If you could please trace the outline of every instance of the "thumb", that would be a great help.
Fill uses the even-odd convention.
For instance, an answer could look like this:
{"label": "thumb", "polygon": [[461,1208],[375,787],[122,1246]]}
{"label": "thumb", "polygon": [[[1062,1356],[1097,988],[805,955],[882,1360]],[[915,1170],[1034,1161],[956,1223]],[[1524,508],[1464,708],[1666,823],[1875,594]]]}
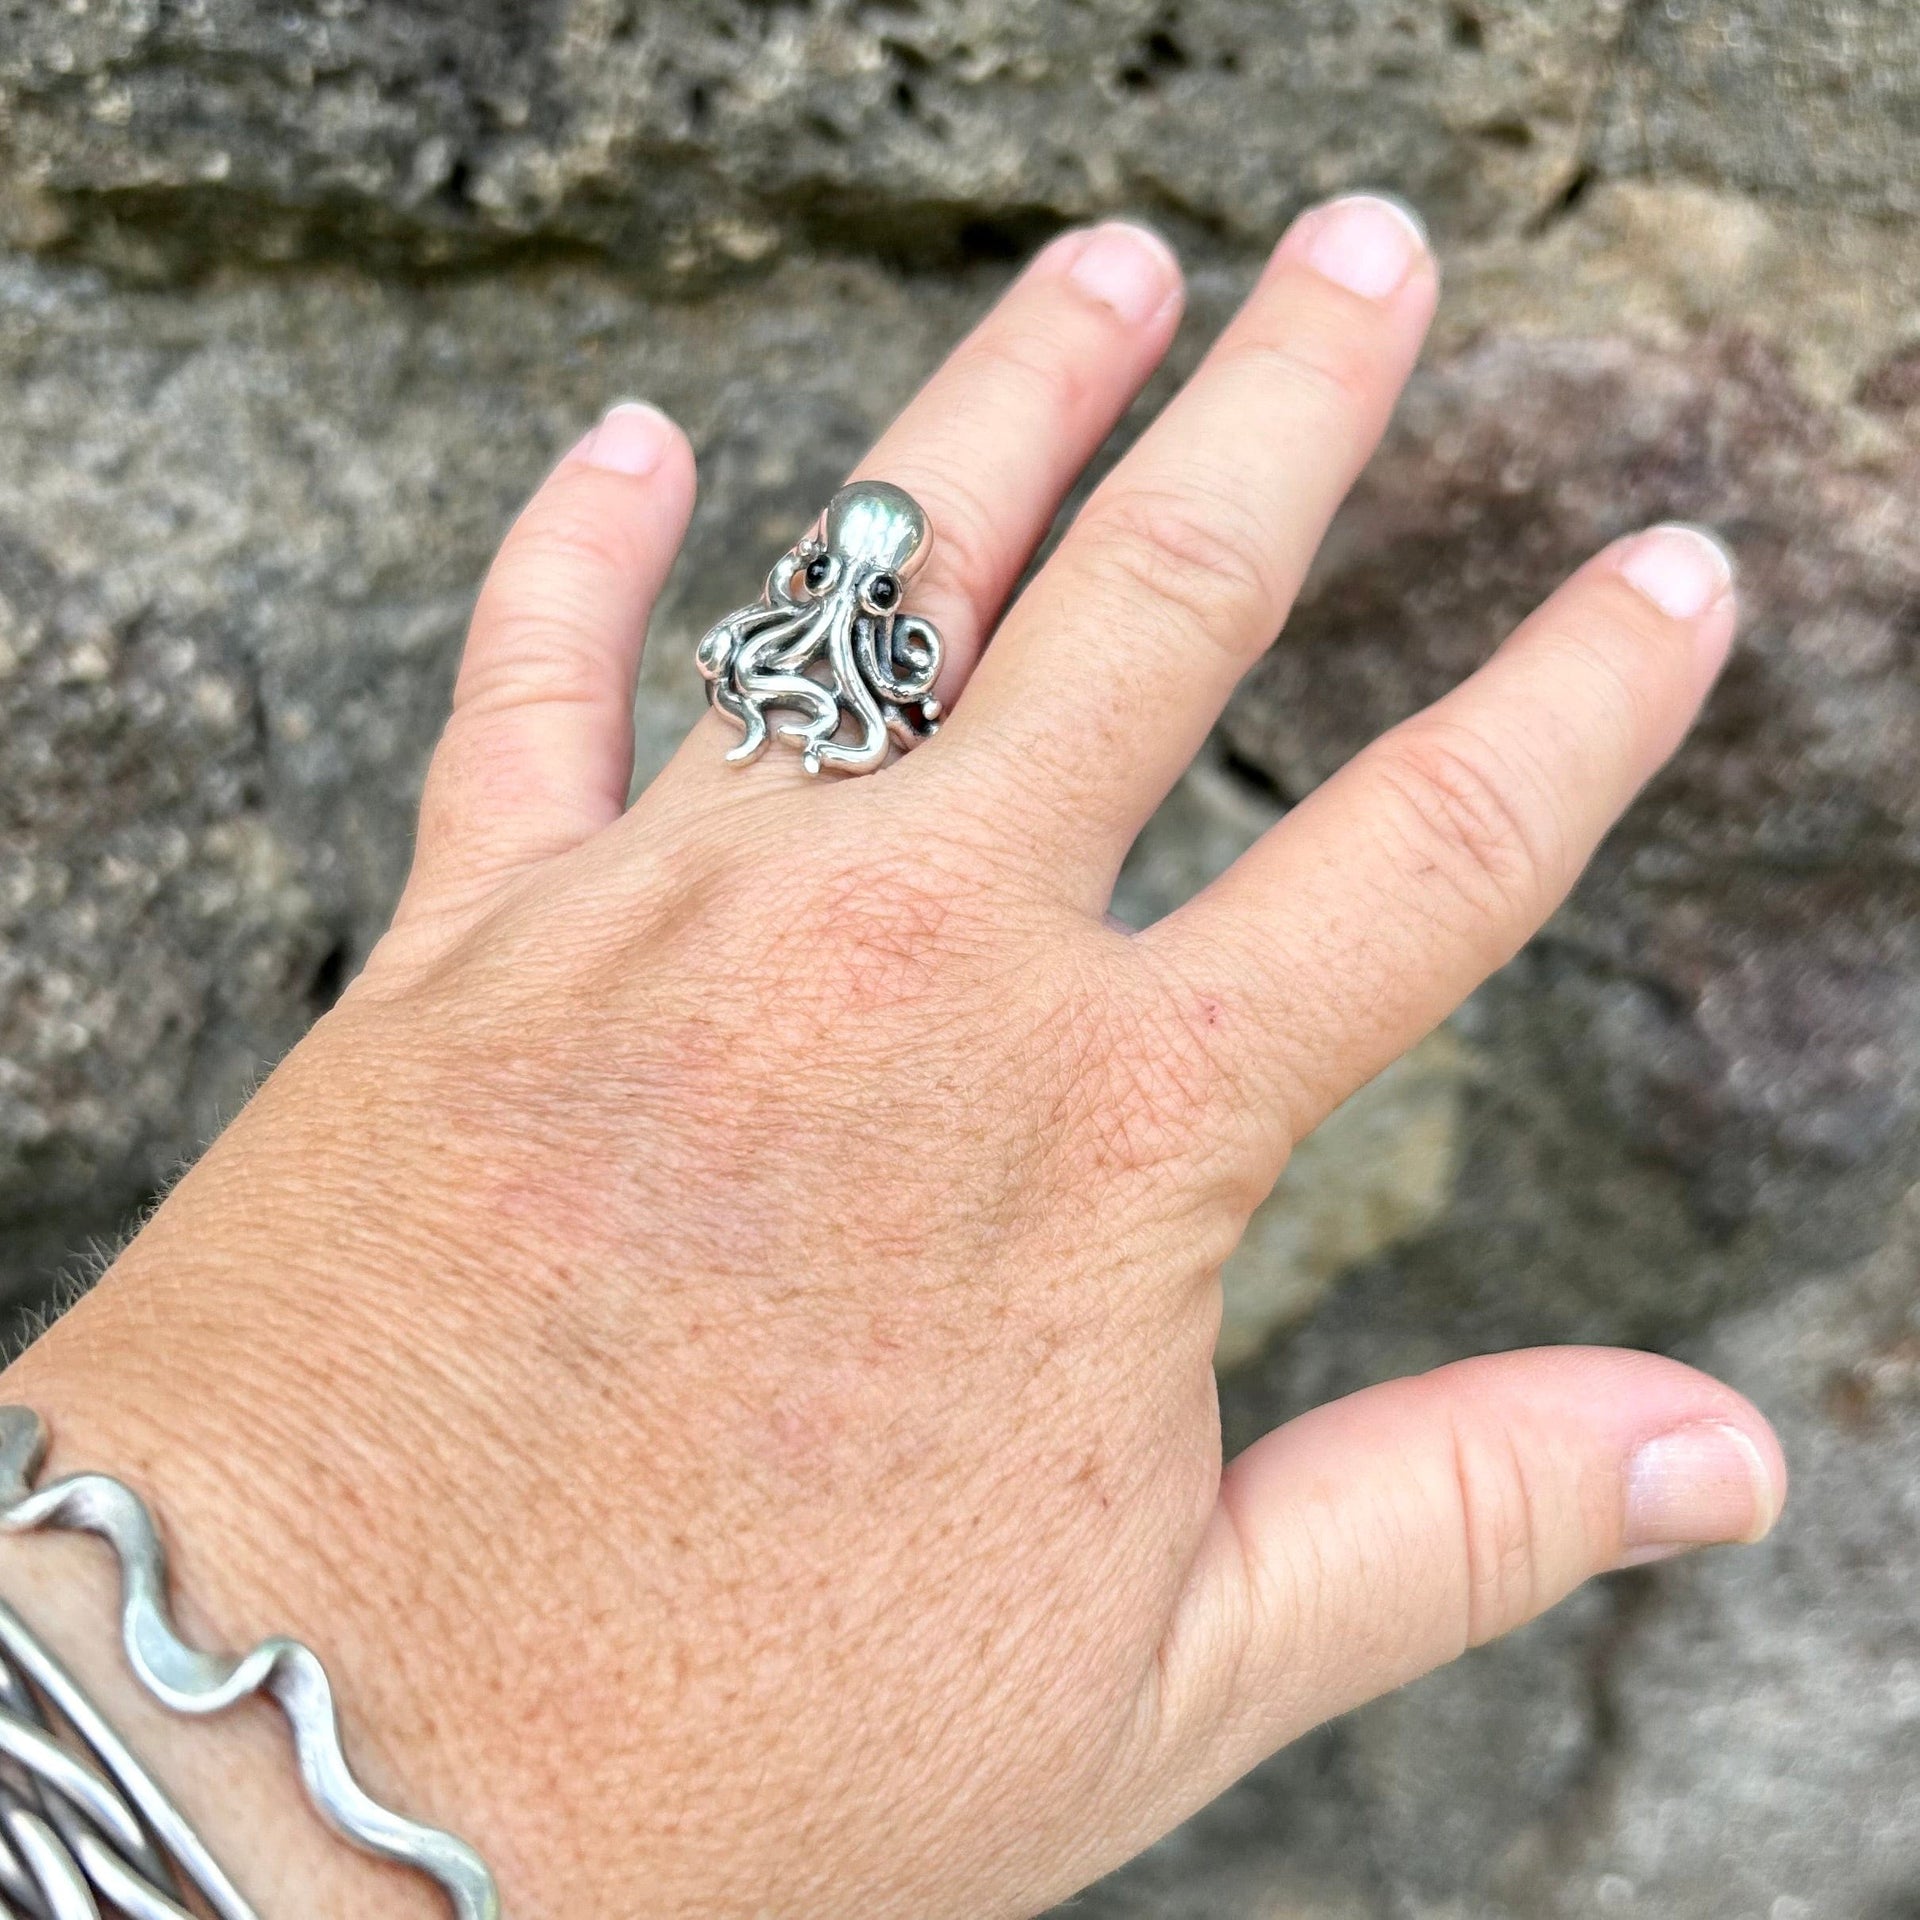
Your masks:
{"label": "thumb", "polygon": [[1255,1444],[1227,1469],[1212,1522],[1163,1649],[1160,1727],[1168,1787],[1197,1806],[1288,1739],[1535,1617],[1593,1574],[1706,1544],[1756,1541],[1770,1529],[1784,1501],[1787,1472],[1767,1422],[1733,1391],[1674,1361],[1635,1352],[1567,1347],[1478,1358],[1367,1390],[1302,1416]]}

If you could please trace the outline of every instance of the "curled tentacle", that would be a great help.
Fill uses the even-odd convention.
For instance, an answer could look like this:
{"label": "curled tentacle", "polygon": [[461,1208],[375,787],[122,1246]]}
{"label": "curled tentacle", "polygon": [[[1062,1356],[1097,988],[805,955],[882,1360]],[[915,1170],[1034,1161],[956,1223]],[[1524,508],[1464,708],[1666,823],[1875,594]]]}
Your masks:
{"label": "curled tentacle", "polygon": [[811,645],[819,610],[812,604],[782,596],[778,605],[745,608],[716,623],[700,641],[695,662],[708,683],[712,704],[740,729],[744,738],[726,754],[729,761],[749,761],[763,750],[768,740],[767,706],[794,705],[818,717],[833,704],[830,692],[784,664],[789,657],[803,656]]}
{"label": "curled tentacle", "polygon": [[860,652],[862,671],[877,694],[900,705],[923,704],[937,679],[942,659],[940,640],[931,623],[917,616],[900,614],[882,620],[864,616],[861,622]]}
{"label": "curled tentacle", "polygon": [[942,708],[931,692],[940,671],[942,657],[939,636],[929,621],[904,613],[884,619],[862,618],[856,644],[862,674],[880,698],[889,735],[905,751],[935,732]]}

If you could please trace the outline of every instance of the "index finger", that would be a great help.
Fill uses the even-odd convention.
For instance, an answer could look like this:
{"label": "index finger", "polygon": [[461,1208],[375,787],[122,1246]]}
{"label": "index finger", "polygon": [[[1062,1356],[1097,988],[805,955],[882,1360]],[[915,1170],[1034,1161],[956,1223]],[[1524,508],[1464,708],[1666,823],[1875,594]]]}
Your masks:
{"label": "index finger", "polygon": [[1535,932],[1564,897],[1620,811],[1678,745],[1725,659],[1737,620],[1730,559],[1697,529],[1667,526],[1624,540],[1582,569],[1458,689],[1380,738],[1301,803],[1197,899],[1142,936],[1219,1008],[1235,1075],[1251,1107],[1282,1111],[1294,1141],[1441,1020]]}

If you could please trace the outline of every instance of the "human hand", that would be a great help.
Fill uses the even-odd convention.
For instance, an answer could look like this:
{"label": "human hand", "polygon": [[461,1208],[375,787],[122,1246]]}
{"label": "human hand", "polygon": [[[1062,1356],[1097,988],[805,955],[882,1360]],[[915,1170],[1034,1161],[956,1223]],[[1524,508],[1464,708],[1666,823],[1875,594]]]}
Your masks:
{"label": "human hand", "polygon": [[[1617,812],[1677,743],[1730,644],[1735,608],[1716,549],[1681,530],[1641,535],[1592,561],[1457,691],[1359,755],[1187,908],[1137,935],[1103,917],[1120,859],[1275,629],[1411,366],[1436,295],[1432,265],[1398,214],[1366,201],[1307,214],[1188,387],[1111,474],[1003,621],[1005,598],[1073,480],[1171,339],[1178,273],[1157,242],[1115,226],[1046,250],[862,464],[927,507],[937,546],[910,600],[946,637],[942,733],[875,777],[811,782],[783,749],[740,771],[713,717],[629,810],[630,699],[642,628],[691,506],[691,452],[657,415],[620,409],[559,466],[511,534],[482,596],[397,920],[361,978],[170,1198],[99,1289],[14,1369],[7,1391],[50,1414],[64,1464],[98,1465],[150,1489],[175,1532],[183,1593],[224,1642],[285,1628],[331,1656],[356,1749],[408,1810],[467,1834],[500,1871],[508,1913],[963,1916],[1031,1914],[1140,1848],[1287,1738],[1539,1612],[1594,1572],[1683,1545],[1758,1537],[1779,1510],[1785,1474],[1765,1422],[1729,1390],[1656,1356],[1583,1350],[1501,1355],[1373,1389],[1291,1423],[1223,1470],[1211,1369],[1220,1265],[1297,1140],[1510,956],[1552,910]],[[305,1887],[313,1913],[435,1912],[432,1896],[309,1835],[263,1727],[231,1759],[152,1726],[209,1817],[244,1881]],[[7,1586],[65,1580],[65,1545],[9,1547]],[[69,1644],[102,1627],[59,1586]]]}

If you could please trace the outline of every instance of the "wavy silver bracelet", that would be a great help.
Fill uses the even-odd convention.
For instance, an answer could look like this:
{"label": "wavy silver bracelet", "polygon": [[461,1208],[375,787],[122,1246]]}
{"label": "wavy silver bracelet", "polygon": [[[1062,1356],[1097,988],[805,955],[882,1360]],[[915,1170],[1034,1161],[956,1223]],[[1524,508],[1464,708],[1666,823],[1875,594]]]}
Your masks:
{"label": "wavy silver bracelet", "polygon": [[[12,1608],[0,1601],[0,1920],[100,1920],[103,1909],[136,1920],[194,1920],[193,1895],[221,1920],[259,1920],[198,1835],[62,1665]],[[165,1550],[148,1506],[123,1483],[98,1473],[74,1475],[34,1488],[48,1442],[44,1423],[29,1408],[0,1406],[0,1532],[23,1533],[54,1527],[97,1533],[114,1547],[122,1572],[121,1635],[129,1662],[146,1691],[176,1713],[209,1716],[259,1692],[276,1700],[290,1725],[302,1780],[316,1809],[341,1836],[372,1855],[416,1869],[438,1883],[456,1920],[500,1920],[494,1878],[473,1848],[449,1833],[413,1821],[374,1802],[356,1782],[344,1758],[330,1684],[319,1658],[299,1641],[271,1638],[244,1655],[208,1654],[183,1642],[171,1620]]]}

